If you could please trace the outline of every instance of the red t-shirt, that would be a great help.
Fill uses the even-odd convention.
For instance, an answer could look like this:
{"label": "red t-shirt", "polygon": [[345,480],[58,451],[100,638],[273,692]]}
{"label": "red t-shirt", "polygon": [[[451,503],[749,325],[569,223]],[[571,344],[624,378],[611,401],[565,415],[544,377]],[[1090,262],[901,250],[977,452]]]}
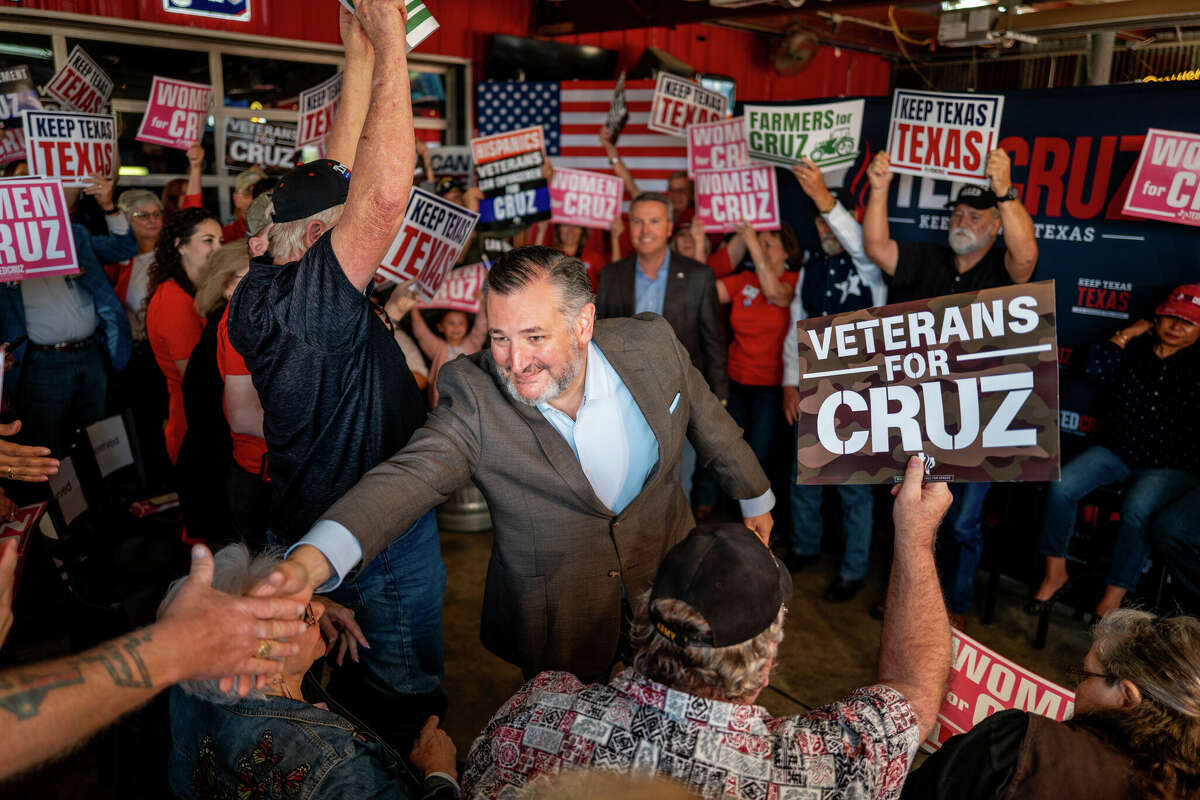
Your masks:
{"label": "red t-shirt", "polygon": [[[763,294],[756,273],[747,271],[720,279],[731,299],[730,323],[733,331],[733,338],[728,351],[727,370],[730,379],[744,385],[761,386],[781,386],[783,374],[782,349],[790,321],[790,308],[771,304]],[[779,279],[795,288],[799,275],[795,272],[784,272]]]}
{"label": "red t-shirt", "polygon": [[246,237],[247,230],[243,219],[237,219],[222,228],[222,236],[223,242],[227,244],[239,241]]}
{"label": "red t-shirt", "polygon": [[174,362],[189,359],[194,348],[201,338],[204,322],[195,309],[193,298],[171,279],[159,286],[148,304],[146,318],[147,336],[158,364],[166,379],[169,395],[169,415],[165,431],[167,451],[172,463],[176,461],[187,427],[181,384],[183,378]]}
{"label": "red t-shirt", "polygon": [[[267,452],[267,446],[264,438],[248,434],[235,432],[231,429],[234,460],[244,470],[255,475],[261,475],[262,461]],[[224,382],[231,375],[249,375],[250,373],[242,357],[231,344],[228,333],[228,306],[219,322],[218,333],[217,358],[218,369]],[[225,408],[225,413],[228,421],[228,412]]]}

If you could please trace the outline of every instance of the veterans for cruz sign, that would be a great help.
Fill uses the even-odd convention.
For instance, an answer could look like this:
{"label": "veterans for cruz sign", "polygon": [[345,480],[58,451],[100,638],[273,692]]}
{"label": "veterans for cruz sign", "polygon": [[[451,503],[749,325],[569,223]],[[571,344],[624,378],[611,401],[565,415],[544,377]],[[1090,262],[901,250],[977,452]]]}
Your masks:
{"label": "veterans for cruz sign", "polygon": [[90,174],[98,174],[111,177],[114,171],[117,143],[117,126],[114,116],[65,112],[37,111],[25,111],[24,115],[26,136],[26,150],[32,174],[48,177],[59,177],[66,187],[82,187]]}
{"label": "veterans for cruz sign", "polygon": [[908,456],[919,453],[925,462],[927,479],[963,482],[1058,480],[1060,469],[1057,355],[1053,280],[889,305],[800,321],[798,331],[800,411],[798,445],[798,482],[820,484],[889,483],[902,480]]}
{"label": "veterans for cruz sign", "polygon": [[887,145],[892,172],[934,177],[984,185],[988,183],[985,171],[987,153],[997,147],[1004,100],[1002,95],[958,94],[897,89],[894,93]]}
{"label": "veterans for cruz sign", "polygon": [[613,175],[559,167],[554,173],[550,185],[550,192],[553,222],[580,226],[587,228],[611,229],[613,220],[620,214],[624,186],[621,179]]}
{"label": "veterans for cruz sign", "polygon": [[865,101],[859,100],[789,106],[744,106],[744,117],[750,157],[755,160],[789,165],[799,163],[807,156],[823,171],[847,166],[857,158],[860,147]]}
{"label": "veterans for cruz sign", "polygon": [[653,96],[647,127],[653,131],[683,137],[689,125],[712,122],[726,117],[728,101],[724,95],[705,89],[697,83],[663,72],[659,72]]}
{"label": "veterans for cruz sign", "polygon": [[687,156],[689,177],[694,177],[699,171],[716,170],[748,166],[750,162],[743,118],[739,117],[710,123],[700,123],[687,127]]}
{"label": "veterans for cruz sign", "polygon": [[151,87],[149,100],[135,140],[182,150],[186,150],[199,141],[205,129],[211,97],[211,86],[158,76],[154,76]]}
{"label": "veterans for cruz sign", "polygon": [[12,281],[33,278],[76,274],[79,270],[65,197],[60,180],[35,177],[0,179],[0,281]]}
{"label": "veterans for cruz sign", "polygon": [[480,206],[479,222],[481,230],[498,230],[551,218],[550,191],[541,171],[545,162],[543,129],[540,125],[475,139],[471,143],[479,189],[485,194]]}
{"label": "veterans for cruz sign", "polygon": [[1125,215],[1162,220],[1200,227],[1200,134],[1158,129],[1148,129],[1122,210]]}
{"label": "veterans for cruz sign", "polygon": [[706,231],[725,233],[736,231],[739,222],[746,222],[756,230],[774,230],[780,227],[778,191],[774,167],[751,166],[734,169],[699,172],[696,176],[696,216],[702,223]]}
{"label": "veterans for cruz sign", "polygon": [[71,52],[66,62],[45,87],[46,94],[58,100],[66,109],[87,113],[99,113],[108,100],[113,88],[113,81],[87,54],[78,44]]}
{"label": "veterans for cruz sign", "polygon": [[283,174],[296,165],[297,149],[295,144],[297,133],[297,125],[281,122],[258,123],[247,119],[226,118],[226,143],[225,166],[233,169],[242,170],[257,166],[261,167],[269,173]]}
{"label": "veterans for cruz sign", "polygon": [[475,213],[414,186],[411,193],[403,222],[377,273],[385,279],[400,283],[415,282],[414,291],[420,302],[430,302],[460,256],[469,239],[478,217]]}

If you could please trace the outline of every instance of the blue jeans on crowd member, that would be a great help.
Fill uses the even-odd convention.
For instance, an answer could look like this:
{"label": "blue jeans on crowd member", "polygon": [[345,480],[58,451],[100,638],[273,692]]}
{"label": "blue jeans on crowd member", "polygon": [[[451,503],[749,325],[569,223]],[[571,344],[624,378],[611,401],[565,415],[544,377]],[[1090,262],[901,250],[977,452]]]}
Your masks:
{"label": "blue jeans on crowd member", "polygon": [[750,446],[768,478],[774,482],[776,477],[777,455],[779,449],[782,413],[782,390],[780,386],[752,386],[730,381],[730,393],[727,409],[732,418],[743,430],[743,437]]}
{"label": "blue jeans on crowd member", "polygon": [[1093,446],[1065,465],[1059,482],[1049,484],[1040,547],[1041,553],[1049,557],[1067,558],[1070,539],[1074,535],[1078,502],[1091,492],[1103,486],[1128,482],[1122,503],[1120,524],[1114,547],[1111,567],[1105,581],[1108,585],[1132,591],[1136,588],[1149,552],[1148,526],[1159,511],[1200,484],[1200,477],[1186,471],[1162,468],[1133,470],[1117,455],[1103,446]]}
{"label": "blue jeans on crowd member", "polygon": [[983,547],[982,520],[983,506],[991,483],[974,483],[950,484],[954,499],[947,515],[954,547],[948,548],[944,539],[940,549],[951,558],[948,563],[952,565],[953,573],[944,578],[950,613],[965,615],[970,612],[974,595],[974,583],[981,559]]}
{"label": "blue jeans on crowd member", "polygon": [[1161,511],[1154,520],[1150,534],[1153,545],[1160,554],[1176,585],[1176,594],[1187,614],[1200,614],[1200,525],[1196,524],[1200,517],[1200,488],[1192,490]]}
{"label": "blue jeans on crowd member", "polygon": [[71,351],[43,351],[27,346],[15,405],[17,416],[23,423],[19,439],[29,445],[49,447],[53,457],[63,458],[70,445],[73,431],[98,421],[104,416],[108,378],[107,367],[98,341],[90,338],[82,349]]}
{"label": "blue jeans on crowd member", "polygon": [[[842,485],[836,487],[842,503],[845,546],[838,576],[847,581],[858,581],[865,578],[869,568],[869,557],[873,526],[873,502],[872,487],[868,485]],[[797,556],[819,555],[824,525],[821,509],[824,485],[796,484],[797,465],[793,463],[790,485],[790,499],[792,518],[792,550]]]}

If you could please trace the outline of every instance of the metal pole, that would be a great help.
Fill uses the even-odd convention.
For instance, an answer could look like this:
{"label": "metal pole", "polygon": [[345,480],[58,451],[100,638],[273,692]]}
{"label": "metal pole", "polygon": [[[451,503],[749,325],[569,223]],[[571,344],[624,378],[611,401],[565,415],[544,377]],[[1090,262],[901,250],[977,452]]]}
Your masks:
{"label": "metal pole", "polygon": [[1104,31],[1088,34],[1088,85],[1107,85],[1110,81],[1115,39],[1115,31]]}

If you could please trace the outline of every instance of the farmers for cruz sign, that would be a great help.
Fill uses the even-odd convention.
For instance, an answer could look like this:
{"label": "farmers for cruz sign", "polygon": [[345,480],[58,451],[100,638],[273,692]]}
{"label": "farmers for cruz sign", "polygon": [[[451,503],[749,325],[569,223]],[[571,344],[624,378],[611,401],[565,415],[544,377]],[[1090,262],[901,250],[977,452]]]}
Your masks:
{"label": "farmers for cruz sign", "polygon": [[739,222],[746,222],[756,230],[771,230],[780,228],[778,192],[774,167],[759,166],[696,173],[696,217],[702,222],[706,231],[723,233],[736,231]]}
{"label": "farmers for cruz sign", "polygon": [[78,273],[76,256],[65,197],[59,180],[34,177],[0,179],[0,282]]}
{"label": "farmers for cruz sign", "polygon": [[1122,210],[1127,215],[1162,220],[1196,226],[1200,226],[1200,134],[1156,129],[1149,129]]}
{"label": "farmers for cruz sign", "polygon": [[908,456],[921,454],[928,479],[952,481],[1045,481],[1059,478],[1058,379],[1053,280],[890,305],[801,321],[798,336],[801,373],[797,480],[808,483],[829,484],[893,482],[902,478]]}
{"label": "farmers for cruz sign", "polygon": [[155,76],[151,84],[150,98],[135,139],[176,149],[186,150],[199,141],[205,128],[211,96],[211,86]]}
{"label": "farmers for cruz sign", "polygon": [[850,165],[859,152],[865,103],[861,99],[831,103],[790,106],[745,106],[744,114],[750,158],[787,165],[798,163],[807,156],[823,170]]}
{"label": "farmers for cruz sign", "polygon": [[924,175],[987,185],[985,168],[987,153],[997,146],[1004,99],[1001,95],[957,94],[898,90],[894,93],[887,148],[893,171],[902,174]]}
{"label": "farmers for cruz sign", "polygon": [[727,99],[723,94],[710,91],[691,81],[660,71],[652,99],[650,115],[647,125],[650,130],[683,137],[689,125],[711,122],[724,118],[727,110]]}
{"label": "farmers for cruz sign", "polygon": [[113,176],[117,141],[117,128],[114,116],[63,112],[25,111],[26,146],[31,172],[38,175],[61,178],[66,187],[80,187],[85,185],[85,179],[92,174]]}

